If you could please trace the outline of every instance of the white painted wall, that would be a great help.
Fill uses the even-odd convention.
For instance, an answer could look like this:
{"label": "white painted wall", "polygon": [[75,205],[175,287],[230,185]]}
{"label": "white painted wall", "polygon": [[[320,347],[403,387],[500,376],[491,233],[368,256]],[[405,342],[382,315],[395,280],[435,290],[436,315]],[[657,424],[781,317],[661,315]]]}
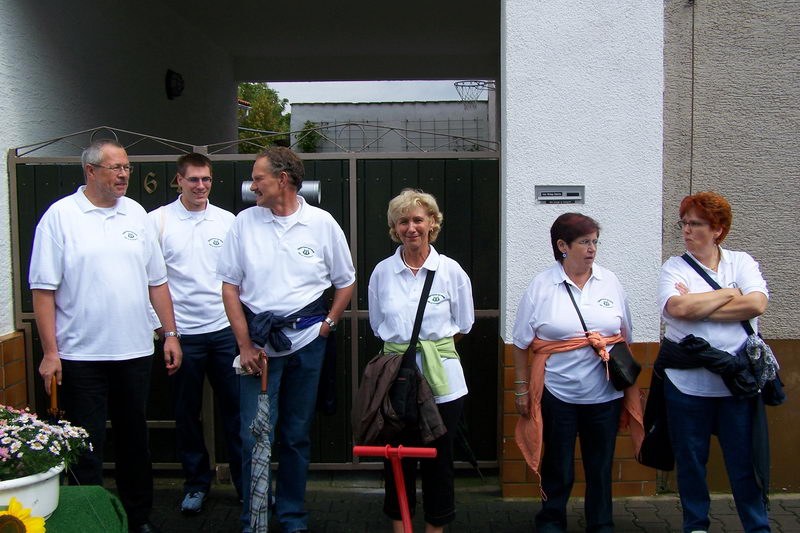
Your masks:
{"label": "white painted wall", "polygon": [[[151,0],[113,3],[91,0],[78,4],[56,0],[29,2],[0,0],[0,116],[4,120],[0,132],[0,148],[3,154],[0,163],[0,323],[0,336],[14,330],[11,269],[9,190],[5,154],[8,149],[100,125],[106,125],[196,144],[206,144],[236,138],[235,84],[231,58],[206,35],[189,26],[178,14]],[[181,73],[187,85],[182,97],[171,101],[165,97],[164,76],[168,68]],[[138,148],[153,153],[153,145]],[[70,149],[70,155],[80,154],[78,149]]]}
{"label": "white painted wall", "polygon": [[[635,341],[658,341],[659,321],[655,292],[661,259],[663,2],[652,0],[530,2],[525,0],[503,1],[501,66],[502,78],[502,150],[501,175],[503,191],[501,249],[501,335],[509,343],[519,299],[533,276],[553,263],[548,230],[556,217],[565,211],[579,211],[597,219],[602,228],[598,262],[616,272],[629,295],[634,321]],[[586,205],[535,205],[534,185],[586,185]]]}

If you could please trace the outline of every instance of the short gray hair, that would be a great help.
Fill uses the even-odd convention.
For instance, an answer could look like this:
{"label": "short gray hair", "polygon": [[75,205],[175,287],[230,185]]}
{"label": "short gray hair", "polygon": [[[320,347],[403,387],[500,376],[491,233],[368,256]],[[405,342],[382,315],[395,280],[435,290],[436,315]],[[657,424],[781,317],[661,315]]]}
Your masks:
{"label": "short gray hair", "polygon": [[272,146],[257,154],[256,159],[267,158],[273,173],[277,173],[281,171],[286,171],[291,183],[295,188],[297,192],[301,190],[305,172],[303,162],[295,152],[287,147],[277,146]]}
{"label": "short gray hair", "polygon": [[112,139],[101,139],[94,142],[82,152],[81,159],[81,164],[82,168],[85,168],[87,164],[98,165],[103,161],[103,147],[110,145],[121,149],[125,148],[119,143]]}

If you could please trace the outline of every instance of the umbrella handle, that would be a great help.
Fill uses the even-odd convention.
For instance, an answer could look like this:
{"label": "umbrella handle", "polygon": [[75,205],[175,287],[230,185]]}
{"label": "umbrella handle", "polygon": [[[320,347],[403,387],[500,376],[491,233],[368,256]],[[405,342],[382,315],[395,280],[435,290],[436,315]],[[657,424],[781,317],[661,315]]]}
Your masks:
{"label": "umbrella handle", "polygon": [[54,410],[58,410],[58,381],[54,373],[53,376],[50,380],[50,409]]}
{"label": "umbrella handle", "polygon": [[263,350],[259,352],[259,357],[261,361],[261,392],[266,394],[267,390],[267,385],[268,363],[268,358],[265,352]]}
{"label": "umbrella handle", "polygon": [[63,415],[63,411],[59,410],[58,406],[57,387],[57,379],[54,374],[51,379],[50,388],[50,407],[47,412],[48,414],[56,420],[60,419]]}

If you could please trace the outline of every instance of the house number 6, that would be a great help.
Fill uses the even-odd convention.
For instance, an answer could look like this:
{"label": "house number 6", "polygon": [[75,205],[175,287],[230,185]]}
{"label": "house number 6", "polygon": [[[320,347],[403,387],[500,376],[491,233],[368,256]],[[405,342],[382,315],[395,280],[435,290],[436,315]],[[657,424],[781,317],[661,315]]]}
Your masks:
{"label": "house number 6", "polygon": [[156,174],[153,172],[149,172],[145,177],[143,186],[145,190],[148,194],[152,194],[156,191],[158,186],[158,182],[156,179]]}

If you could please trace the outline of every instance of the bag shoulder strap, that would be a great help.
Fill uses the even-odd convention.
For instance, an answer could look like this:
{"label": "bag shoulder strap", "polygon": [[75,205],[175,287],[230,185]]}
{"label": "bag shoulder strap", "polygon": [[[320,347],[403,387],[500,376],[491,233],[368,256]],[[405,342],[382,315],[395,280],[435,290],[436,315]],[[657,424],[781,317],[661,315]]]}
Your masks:
{"label": "bag shoulder strap", "polygon": [[[687,263],[715,290],[719,290],[723,288],[714,280],[709,275],[688,253],[684,253],[681,257]],[[753,335],[754,331],[749,322],[745,320],[740,322],[740,323],[748,335]]]}
{"label": "bag shoulder strap", "polygon": [[166,206],[161,206],[159,209],[159,233],[158,237],[159,241],[159,244],[162,249],[163,254],[163,241],[166,222]]}
{"label": "bag shoulder strap", "polygon": [[416,344],[417,344],[423,316],[435,273],[435,270],[428,270],[420,298],[410,341],[409,346],[414,348],[416,352]]}
{"label": "bag shoulder strap", "polygon": [[435,273],[435,270],[428,270],[420,298],[410,341],[407,349],[403,356],[401,367],[408,368],[416,368],[415,357],[417,344],[423,316]]}
{"label": "bag shoulder strap", "polygon": [[569,295],[571,301],[577,313],[584,331],[588,334],[589,332],[578,306],[567,281],[568,280],[564,280],[564,285]]}

